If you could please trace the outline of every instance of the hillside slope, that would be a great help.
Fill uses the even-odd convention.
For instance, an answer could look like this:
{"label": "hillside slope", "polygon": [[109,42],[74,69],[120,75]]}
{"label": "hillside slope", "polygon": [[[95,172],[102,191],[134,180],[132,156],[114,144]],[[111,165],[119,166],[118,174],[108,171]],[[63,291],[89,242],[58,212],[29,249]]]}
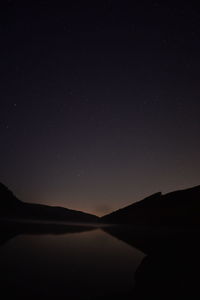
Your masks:
{"label": "hillside slope", "polygon": [[38,204],[31,204],[20,201],[6,186],[0,183],[0,218],[18,218],[36,220],[50,220],[72,222],[85,222],[92,223],[98,221],[98,217],[94,215],[82,212],[61,207],[57,207]]}

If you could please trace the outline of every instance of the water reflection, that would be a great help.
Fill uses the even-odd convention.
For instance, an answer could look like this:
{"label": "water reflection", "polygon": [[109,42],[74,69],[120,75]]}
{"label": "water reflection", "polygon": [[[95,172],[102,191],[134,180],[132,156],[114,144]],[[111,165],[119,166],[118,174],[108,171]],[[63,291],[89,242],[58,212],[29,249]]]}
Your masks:
{"label": "water reflection", "polygon": [[199,230],[181,229],[176,230],[172,229],[158,230],[143,229],[137,230],[133,228],[116,226],[99,228],[93,226],[77,224],[21,223],[0,222],[0,261],[1,271],[0,290],[8,296],[23,299],[101,299],[156,299],[180,299],[186,296],[190,299],[199,297],[199,277],[196,273],[200,270],[200,259]]}
{"label": "water reflection", "polygon": [[[56,228],[51,224],[37,224],[36,227],[30,224],[27,226],[15,226],[15,231],[8,243],[1,244],[0,253],[1,277],[0,285],[1,293],[6,292],[7,296],[24,299],[95,299],[128,299],[132,294],[134,283],[134,274],[144,257],[142,252],[112,236],[99,228],[95,228],[84,226],[73,227],[72,225],[63,227],[58,224]],[[7,229],[8,237],[12,231]],[[4,242],[5,242],[5,230],[4,233]]]}

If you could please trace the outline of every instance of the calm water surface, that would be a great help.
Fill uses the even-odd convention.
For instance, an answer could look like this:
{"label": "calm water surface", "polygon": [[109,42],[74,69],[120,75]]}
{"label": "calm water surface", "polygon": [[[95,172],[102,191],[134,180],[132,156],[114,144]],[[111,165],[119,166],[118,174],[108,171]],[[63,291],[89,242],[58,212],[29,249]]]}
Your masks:
{"label": "calm water surface", "polygon": [[100,229],[95,229],[86,232],[55,235],[50,234],[42,235],[19,235],[9,240],[0,247],[0,258],[1,278],[0,287],[2,292],[5,291],[7,295],[12,294],[17,298],[36,299],[101,299],[122,297],[123,300],[130,295],[134,287],[134,273],[144,257],[144,254],[138,250],[119,240]]}

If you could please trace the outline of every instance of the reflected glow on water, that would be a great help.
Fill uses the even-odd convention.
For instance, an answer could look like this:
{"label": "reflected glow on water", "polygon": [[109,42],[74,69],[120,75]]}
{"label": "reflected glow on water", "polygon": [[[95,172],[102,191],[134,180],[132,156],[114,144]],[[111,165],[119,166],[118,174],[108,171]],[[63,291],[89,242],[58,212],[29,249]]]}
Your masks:
{"label": "reflected glow on water", "polygon": [[70,297],[70,299],[93,299],[104,295],[125,294],[130,293],[134,286],[134,274],[145,254],[106,233],[100,229],[96,229],[87,232],[58,235],[24,235],[18,236],[9,241],[0,248],[1,282],[1,288],[8,288],[23,297],[50,297],[54,298],[65,297]]}

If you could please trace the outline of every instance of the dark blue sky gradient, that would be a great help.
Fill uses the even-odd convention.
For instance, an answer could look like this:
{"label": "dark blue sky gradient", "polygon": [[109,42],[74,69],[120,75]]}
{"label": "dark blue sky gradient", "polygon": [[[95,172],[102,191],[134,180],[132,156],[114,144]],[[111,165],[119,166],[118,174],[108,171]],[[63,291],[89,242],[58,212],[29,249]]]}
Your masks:
{"label": "dark blue sky gradient", "polygon": [[164,4],[160,1],[69,1],[64,2],[38,1],[7,1],[1,7],[1,38],[0,61],[1,67],[0,106],[0,171],[0,180],[11,188],[24,201],[58,205],[90,212],[100,215],[138,200],[152,193],[159,191],[167,192],[200,184],[200,123],[199,119],[200,111],[200,57],[200,8],[191,4]]}

